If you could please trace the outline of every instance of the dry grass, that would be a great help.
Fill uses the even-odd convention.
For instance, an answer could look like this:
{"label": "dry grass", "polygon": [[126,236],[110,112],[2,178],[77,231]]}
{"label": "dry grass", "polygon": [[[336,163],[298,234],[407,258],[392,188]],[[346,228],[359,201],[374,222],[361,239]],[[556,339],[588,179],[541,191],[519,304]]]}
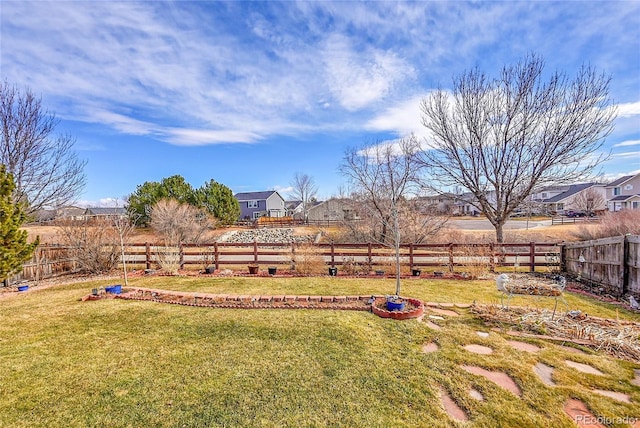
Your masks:
{"label": "dry grass", "polygon": [[[587,348],[587,355],[577,355],[546,340],[527,339],[544,349],[534,355],[515,350],[508,344],[509,336],[494,332],[482,339],[476,333],[489,327],[467,310],[457,309],[461,316],[438,321],[442,330],[436,331],[415,320],[400,322],[382,319],[369,313],[336,311],[221,310],[120,300],[78,301],[93,288],[113,282],[101,281],[67,285],[9,296],[0,300],[0,361],[0,426],[25,427],[74,426],[135,426],[256,426],[449,427],[458,425],[443,411],[438,398],[440,389],[444,389],[472,418],[465,426],[496,427],[574,426],[561,408],[568,398],[581,398],[595,415],[611,418],[636,415],[640,391],[629,383],[638,365]],[[351,280],[331,278],[212,278],[146,277],[132,279],[135,286],[227,294],[382,294],[393,288],[393,280]],[[405,285],[406,294],[434,301],[491,300],[497,294],[491,281],[442,281],[410,280]],[[460,369],[461,365],[473,365],[509,374],[524,391],[520,399],[485,379]],[[538,361],[556,368],[556,387],[547,387],[532,371]],[[590,363],[607,375],[590,377],[563,367],[566,359]],[[616,315],[609,306],[573,295],[571,302],[594,313]],[[621,403],[590,392],[593,388],[614,390],[630,394],[632,403]],[[478,342],[495,350],[491,356],[473,354],[462,347]],[[422,344],[436,342],[439,351],[424,355]],[[469,388],[480,390],[486,401],[470,398]],[[620,311],[620,317],[635,319],[639,316]]]}
{"label": "dry grass", "polygon": [[323,257],[320,249],[312,245],[300,245],[295,248],[295,254],[292,255],[292,263],[295,268],[295,271],[304,275],[315,275],[327,272],[327,266]]}

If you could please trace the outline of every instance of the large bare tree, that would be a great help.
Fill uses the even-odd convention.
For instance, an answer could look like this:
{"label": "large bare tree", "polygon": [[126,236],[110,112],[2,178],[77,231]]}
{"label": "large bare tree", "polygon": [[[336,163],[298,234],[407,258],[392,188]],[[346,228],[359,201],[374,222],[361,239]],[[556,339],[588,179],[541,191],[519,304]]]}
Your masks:
{"label": "large bare tree", "polygon": [[296,172],[292,181],[290,184],[292,187],[292,196],[296,199],[302,202],[303,219],[306,223],[311,202],[317,193],[318,189],[313,178],[309,175],[298,172]]}
{"label": "large bare tree", "polygon": [[0,161],[13,176],[16,184],[15,199],[26,203],[28,214],[45,207],[57,207],[74,200],[79,195],[85,184],[84,166],[86,162],[80,160],[73,150],[74,139],[66,134],[54,135],[55,129],[59,122],[54,115],[43,108],[41,100],[28,90],[22,93],[14,86],[9,85],[6,81],[0,83],[0,114],[2,138],[0,148]]}
{"label": "large bare tree", "polygon": [[[411,135],[394,143],[378,143],[358,148],[351,148],[346,151],[340,170],[349,180],[353,193],[353,197],[361,216],[370,224],[368,237],[373,240],[393,248],[395,252],[396,269],[396,295],[400,294],[400,246],[403,232],[408,230],[407,224],[416,221],[406,212],[413,212],[410,198],[418,195],[420,190],[420,177],[423,165],[419,162],[420,144],[415,136]],[[427,214],[421,215],[422,230],[428,230],[434,233],[439,228],[434,226],[433,218]],[[439,220],[435,222],[441,226],[445,223]]]}
{"label": "large bare tree", "polygon": [[605,137],[611,132],[616,114],[609,97],[609,78],[584,65],[572,79],[559,72],[544,74],[544,61],[533,53],[515,65],[504,66],[497,77],[491,78],[477,68],[454,77],[452,90],[438,89],[425,98],[421,105],[423,125],[433,134],[422,156],[423,163],[429,166],[431,182],[441,188],[461,186],[470,192],[478,209],[483,212],[495,228],[497,242],[503,242],[503,227],[511,212],[519,206],[536,187],[585,180],[605,157],[598,154]]}

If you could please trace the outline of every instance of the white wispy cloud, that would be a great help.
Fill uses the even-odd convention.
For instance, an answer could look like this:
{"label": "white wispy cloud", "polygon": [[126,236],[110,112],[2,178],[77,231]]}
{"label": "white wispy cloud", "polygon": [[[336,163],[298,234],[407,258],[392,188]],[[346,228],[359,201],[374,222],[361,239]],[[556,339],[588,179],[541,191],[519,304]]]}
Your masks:
{"label": "white wispy cloud", "polygon": [[[632,32],[640,7],[631,1],[613,5],[556,3],[552,9],[543,4],[488,2],[478,4],[429,2],[332,2],[216,3],[215,11],[203,2],[24,2],[3,2],[2,25],[2,53],[3,75],[42,94],[48,104],[65,119],[103,124],[123,134],[146,135],[172,144],[189,145],[258,142],[274,136],[345,130],[424,135],[417,106],[429,87],[447,86],[451,76],[477,64],[491,72],[514,54],[523,55],[535,47],[543,52],[560,52],[549,66],[563,68],[565,58],[581,63],[585,46],[597,37],[625,40],[633,48],[636,31]],[[601,50],[588,59],[598,66],[630,67],[623,56]],[[621,119],[640,115],[640,102],[618,104]],[[634,130],[632,125],[620,120],[621,128]]]}
{"label": "white wispy cloud", "polygon": [[629,117],[636,116],[640,115],[640,101],[636,102],[617,104],[618,112],[618,117]]}
{"label": "white wispy cloud", "polygon": [[627,147],[631,146],[640,145],[640,140],[627,140],[629,141],[625,141],[618,143],[615,144],[611,147]]}

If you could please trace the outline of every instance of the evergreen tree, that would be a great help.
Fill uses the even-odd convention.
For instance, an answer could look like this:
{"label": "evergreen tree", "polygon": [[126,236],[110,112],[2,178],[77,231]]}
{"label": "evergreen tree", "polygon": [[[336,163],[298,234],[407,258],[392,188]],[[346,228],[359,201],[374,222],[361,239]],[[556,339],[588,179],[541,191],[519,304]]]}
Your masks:
{"label": "evergreen tree", "polygon": [[196,191],[196,206],[203,208],[223,225],[227,225],[235,223],[238,219],[240,215],[240,207],[238,202],[230,188],[211,179]]}
{"label": "evergreen tree", "polygon": [[19,230],[26,219],[26,214],[21,204],[13,202],[13,193],[16,186],[12,175],[6,171],[5,165],[0,165],[0,280],[5,280],[11,275],[20,269],[23,263],[30,259],[39,242],[38,238],[34,243],[27,243],[28,233],[24,230]]}

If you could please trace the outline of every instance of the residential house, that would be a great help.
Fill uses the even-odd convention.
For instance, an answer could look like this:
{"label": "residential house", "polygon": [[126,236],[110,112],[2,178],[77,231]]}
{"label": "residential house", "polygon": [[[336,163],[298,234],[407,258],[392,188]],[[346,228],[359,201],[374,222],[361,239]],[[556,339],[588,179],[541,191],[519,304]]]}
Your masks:
{"label": "residential house", "polygon": [[126,208],[120,207],[91,207],[85,209],[84,215],[85,219],[99,219],[110,220],[127,218],[128,214]]}
{"label": "residential house", "polygon": [[[606,210],[606,196],[605,185],[598,183],[581,183],[571,185],[546,187],[531,195],[531,201],[539,205],[541,211],[548,212],[555,212],[561,214],[569,210],[586,210],[585,204],[589,206],[588,210],[594,212]],[[590,205],[588,202],[589,198],[593,199]],[[585,203],[580,202],[583,199]]]}
{"label": "residential house", "polygon": [[240,220],[254,220],[263,217],[285,217],[286,213],[285,201],[277,191],[263,191],[261,192],[249,192],[237,193],[234,197],[238,200],[240,207]]}
{"label": "residential house", "polygon": [[620,178],[612,182],[605,186],[608,208],[610,212],[619,211],[625,209],[640,209],[640,173],[633,175],[628,175]]}
{"label": "residential house", "polygon": [[458,214],[457,205],[459,196],[452,193],[443,193],[439,194],[418,197],[418,199],[422,207],[424,207],[424,211],[429,213],[444,214]]}
{"label": "residential house", "polygon": [[69,220],[80,221],[84,219],[86,209],[78,207],[72,206],[64,206],[66,207],[61,207],[56,210],[55,219],[64,219]]}
{"label": "residential house", "polygon": [[344,198],[331,198],[329,199],[318,203],[309,208],[307,216],[309,221],[335,221],[356,220],[360,218],[352,200]]}

